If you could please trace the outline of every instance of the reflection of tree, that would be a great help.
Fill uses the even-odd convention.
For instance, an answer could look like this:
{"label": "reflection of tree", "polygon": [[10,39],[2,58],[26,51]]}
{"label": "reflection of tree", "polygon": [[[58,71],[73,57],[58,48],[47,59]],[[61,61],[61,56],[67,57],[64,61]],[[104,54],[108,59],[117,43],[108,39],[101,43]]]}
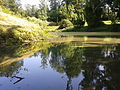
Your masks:
{"label": "reflection of tree", "polygon": [[42,53],[43,54],[41,54],[44,61],[45,59],[45,57],[49,57],[50,58],[49,62],[52,68],[56,70],[58,72],[62,73],[66,73],[68,77],[73,77],[78,76],[81,70],[81,66],[83,57],[82,58],[83,54],[83,49],[81,48],[77,48],[73,47],[72,48],[70,44],[66,45],[63,44],[59,45],[58,45],[54,47],[49,48],[49,51],[47,51],[47,56],[46,54],[43,50]]}
{"label": "reflection of tree", "polygon": [[22,77],[14,76],[11,78],[15,78],[19,79],[12,84],[15,84],[23,80],[25,78]]}
{"label": "reflection of tree", "polygon": [[0,77],[6,77],[15,78],[13,79],[17,78],[18,80],[12,84],[15,84],[19,82],[24,79],[24,78],[16,76],[19,72],[21,70],[21,66],[23,66],[23,61],[18,61],[20,62],[15,62],[10,65],[4,66],[5,67],[0,67]]}
{"label": "reflection of tree", "polygon": [[21,67],[22,65],[23,67],[23,61],[18,61],[20,62],[15,62],[10,65],[4,67],[0,67],[0,77],[11,77],[17,74],[17,72],[18,74]]}
{"label": "reflection of tree", "polygon": [[[16,45],[11,45],[5,46],[1,48],[0,49],[0,63],[6,60],[11,58],[22,57],[23,56],[32,54],[32,55],[36,52],[40,50],[45,49],[51,46],[51,43],[47,41],[41,42],[43,41],[39,42],[27,44],[19,45],[14,46]],[[33,56],[38,56],[36,54]]]}
{"label": "reflection of tree", "polygon": [[72,79],[68,77],[67,86],[66,90],[72,90],[73,89],[72,84]]}
{"label": "reflection of tree", "polygon": [[116,48],[117,50],[117,45],[110,45],[108,46],[104,46],[102,49],[102,53],[104,57],[107,57],[113,59],[111,58],[116,58],[117,55],[116,50],[117,52]]}
{"label": "reflection of tree", "polygon": [[39,43],[35,42],[37,43],[26,44],[14,46],[15,45],[5,46],[1,48],[0,49],[0,77],[9,77],[13,79],[17,79],[16,82],[13,83],[15,84],[19,82],[25,78],[21,77],[17,76],[17,75],[21,69],[21,66],[23,66],[23,62],[22,59],[24,59],[24,58],[32,56],[33,54],[35,55],[33,56],[37,56],[37,54],[35,54],[34,53],[38,51],[46,48],[52,45],[50,43],[46,41],[47,42],[37,42]]}
{"label": "reflection of tree", "polygon": [[[13,58],[20,57],[27,53],[27,54],[32,52],[32,53],[37,51],[42,48],[43,49],[33,55],[36,56],[36,57],[40,55],[42,59],[42,67],[45,68],[46,68],[48,62],[49,62],[51,67],[55,70],[60,73],[65,73],[67,77],[68,77],[66,90],[72,90],[73,88],[72,83],[72,79],[79,76],[81,70],[84,77],[84,79],[79,83],[78,88],[81,89],[85,89],[92,90],[94,89],[99,90],[103,89],[114,90],[118,90],[120,87],[120,78],[119,80],[120,72],[120,67],[119,69],[120,63],[120,46],[118,45],[105,45],[102,47],[97,47],[85,48],[73,47],[75,46],[75,42],[69,42],[71,43],[61,44],[56,44],[52,47],[49,46],[52,46],[48,43],[44,44],[39,44],[36,46],[31,46],[31,45],[24,48],[25,47],[16,47],[16,49],[11,48],[12,52],[8,55],[1,52],[5,50],[2,50],[0,53],[2,53],[1,55],[1,62],[3,62],[7,56],[7,59],[11,57]],[[24,78],[16,76],[19,72],[20,68],[23,64],[22,60],[17,62],[15,62],[10,65],[5,66],[0,68],[0,76],[3,77],[11,77],[18,78],[18,79],[15,83],[20,81]]]}
{"label": "reflection of tree", "polygon": [[95,89],[96,90],[108,89],[109,90],[118,90],[120,87],[120,78],[119,80],[120,72],[120,67],[119,69],[120,63],[120,49],[119,45],[105,45],[101,47],[88,47],[86,48],[70,47],[75,43],[71,42],[73,43],[66,44],[54,45],[56,46],[52,47],[45,51],[43,49],[42,54],[43,60],[47,60],[49,57],[49,62],[52,68],[58,72],[60,73],[64,73],[66,74],[68,78],[67,82],[67,86],[66,90],[71,90],[73,89],[72,84],[72,78],[79,76],[81,69],[83,70],[82,73],[84,77],[82,81],[80,82],[78,86],[78,90],[84,89],[91,90]]}
{"label": "reflection of tree", "polygon": [[119,79],[120,75],[120,59],[116,62],[117,61],[109,63],[107,66],[108,66],[108,70],[109,70],[108,74],[111,78],[109,84],[109,88],[107,89],[118,90],[120,89],[120,77]]}
{"label": "reflection of tree", "polygon": [[[42,56],[44,61],[46,56],[47,58],[49,55],[50,60],[49,61],[50,64],[53,69],[60,73],[66,73],[66,74],[68,78],[67,84],[67,88],[65,89],[70,90],[72,90],[72,78],[76,77],[80,74],[81,70],[81,65],[83,61],[83,48],[81,48],[71,47],[73,43],[69,43],[71,44],[64,44],[56,45],[53,47],[49,48],[48,52],[50,53],[45,54],[45,52],[46,51],[42,51]],[[45,55],[45,56],[44,58],[43,55],[44,53]]]}
{"label": "reflection of tree", "polygon": [[[120,51],[119,46],[109,45],[99,48],[86,48],[84,52],[84,55],[86,59],[87,60],[83,63],[82,68],[84,70],[83,75],[84,75],[84,79],[80,82],[79,86],[80,84],[82,88],[80,89],[85,89],[92,90],[90,89],[94,90],[92,89],[99,90],[105,89],[112,90],[118,90],[120,87],[120,78],[119,80],[120,70],[119,65],[120,65],[119,52],[117,51]],[[105,53],[108,52],[110,53],[106,55],[102,53]],[[92,54],[91,52],[92,50]]]}

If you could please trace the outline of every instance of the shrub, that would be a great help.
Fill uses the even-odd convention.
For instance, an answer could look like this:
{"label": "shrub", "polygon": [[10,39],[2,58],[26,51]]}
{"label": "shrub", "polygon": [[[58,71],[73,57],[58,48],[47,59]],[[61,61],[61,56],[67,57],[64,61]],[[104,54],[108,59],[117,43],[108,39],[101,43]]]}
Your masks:
{"label": "shrub", "polygon": [[4,7],[0,7],[2,12],[13,15],[15,15],[15,13],[11,11],[9,10],[11,9],[7,9]]}
{"label": "shrub", "polygon": [[27,17],[27,20],[36,24],[38,24],[43,27],[47,26],[48,22],[47,24],[47,21],[43,21],[34,17]]}
{"label": "shrub", "polygon": [[72,22],[67,19],[63,19],[60,24],[60,27],[57,29],[64,29],[62,28],[72,27],[73,26]]}
{"label": "shrub", "polygon": [[72,23],[78,27],[84,26],[85,22],[83,20],[79,19],[75,19],[72,21],[74,22]]}
{"label": "shrub", "polygon": [[3,28],[1,26],[0,29],[0,35],[3,31]]}

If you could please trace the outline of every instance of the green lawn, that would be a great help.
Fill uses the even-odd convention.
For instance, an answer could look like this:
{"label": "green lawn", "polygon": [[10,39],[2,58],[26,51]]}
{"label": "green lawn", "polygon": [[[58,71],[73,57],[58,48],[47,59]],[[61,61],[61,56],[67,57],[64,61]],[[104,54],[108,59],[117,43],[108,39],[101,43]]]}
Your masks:
{"label": "green lawn", "polygon": [[[88,25],[86,21],[84,27],[82,27],[80,28],[80,27],[74,27],[74,28],[65,28],[61,30],[61,31],[63,31],[63,32],[120,32],[120,22],[117,22],[117,24],[116,25],[111,24],[111,21],[103,21],[105,24],[104,26],[99,26],[99,27],[88,27]],[[59,31],[60,31],[60,30]]]}
{"label": "green lawn", "polygon": [[[108,21],[104,21],[103,20],[104,24],[109,25],[112,23],[109,19]],[[88,26],[87,22],[86,21],[84,26]],[[120,22],[117,22],[117,24],[120,24]]]}
{"label": "green lawn", "polygon": [[[107,25],[109,25],[113,23],[110,21],[102,21]],[[117,22],[117,24],[120,24],[120,22]]]}

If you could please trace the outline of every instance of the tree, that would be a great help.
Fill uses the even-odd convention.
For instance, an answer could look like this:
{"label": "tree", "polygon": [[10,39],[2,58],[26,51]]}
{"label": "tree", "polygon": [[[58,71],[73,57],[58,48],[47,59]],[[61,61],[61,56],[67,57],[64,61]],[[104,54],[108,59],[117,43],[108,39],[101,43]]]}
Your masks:
{"label": "tree", "polygon": [[109,5],[107,6],[108,12],[108,19],[110,19],[111,20],[113,24],[115,24],[117,19],[120,19],[120,1],[118,0],[106,0],[105,4]]}
{"label": "tree", "polygon": [[3,6],[4,4],[4,0],[0,0],[0,6]]}
{"label": "tree", "polygon": [[103,24],[101,20],[101,16],[103,12],[102,7],[102,1],[100,0],[86,0],[86,3],[84,11],[86,21],[88,24],[88,26],[93,26],[91,27],[96,26],[104,25]]}
{"label": "tree", "polygon": [[58,22],[59,20],[60,15],[59,10],[60,2],[57,0],[49,0],[50,4],[50,10],[48,12],[48,21]]}
{"label": "tree", "polygon": [[0,0],[0,5],[6,8],[11,10],[12,11],[16,13],[19,13],[20,9],[22,8],[20,2],[20,0]]}
{"label": "tree", "polygon": [[37,12],[38,18],[40,18],[42,20],[47,20],[48,16],[47,15],[48,10],[48,6],[45,1],[46,0],[40,0],[39,8]]}

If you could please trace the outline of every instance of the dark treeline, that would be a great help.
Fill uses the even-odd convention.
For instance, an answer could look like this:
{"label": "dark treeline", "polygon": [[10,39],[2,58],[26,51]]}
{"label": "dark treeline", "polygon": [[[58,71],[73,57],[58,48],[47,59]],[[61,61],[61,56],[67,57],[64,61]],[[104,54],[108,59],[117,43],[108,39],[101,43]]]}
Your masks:
{"label": "dark treeline", "polygon": [[40,0],[40,2],[39,7],[38,7],[34,5],[26,5],[25,9],[22,8],[21,1],[19,0],[0,0],[0,5],[6,8],[8,8],[12,11],[16,13],[18,13],[22,16],[27,17],[35,17],[42,20],[47,20],[51,22],[59,22],[65,19],[66,19],[72,23],[72,24],[77,25],[84,25],[84,22],[87,22],[88,24],[88,26],[97,26],[105,24],[101,21],[107,20],[111,20],[112,22],[112,24],[116,24],[117,20],[119,20],[120,18],[120,0],[49,0],[50,4],[51,5],[47,5],[45,0]]}

